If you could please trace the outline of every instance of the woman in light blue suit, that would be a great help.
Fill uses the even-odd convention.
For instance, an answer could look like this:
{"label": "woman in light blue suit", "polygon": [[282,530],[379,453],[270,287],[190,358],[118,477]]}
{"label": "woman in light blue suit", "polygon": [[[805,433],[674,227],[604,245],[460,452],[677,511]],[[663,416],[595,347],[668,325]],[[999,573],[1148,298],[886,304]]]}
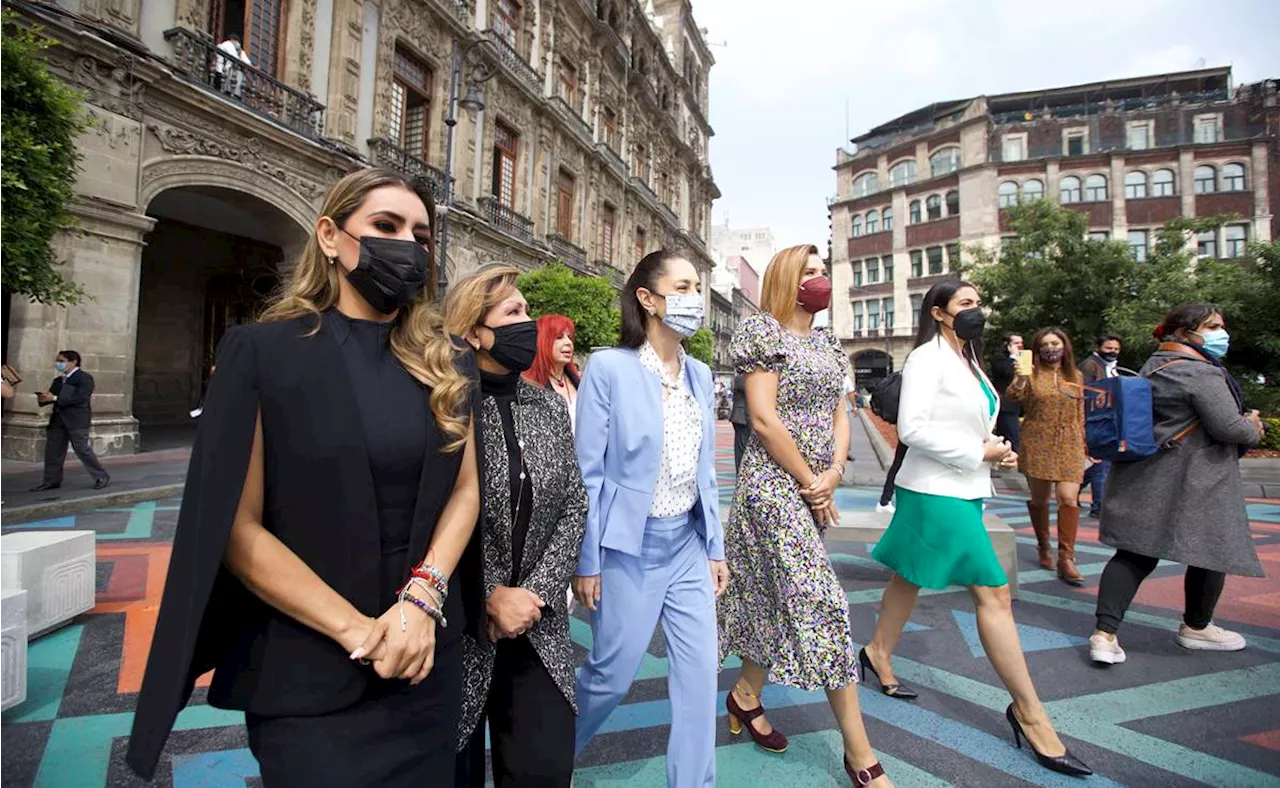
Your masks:
{"label": "woman in light blue suit", "polygon": [[586,533],[573,585],[576,598],[591,612],[594,646],[577,679],[578,716],[575,740],[576,753],[580,753],[628,691],[658,622],[662,623],[669,659],[669,692],[673,709],[666,763],[669,787],[715,786],[715,728],[717,685],[717,632],[714,601],[728,585],[714,465],[714,390],[708,366],[685,355],[680,342],[701,327],[704,304],[698,272],[686,259],[661,250],[645,257],[632,273],[622,293],[621,347],[597,352],[590,359],[580,387],[577,411],[577,451],[589,502]]}

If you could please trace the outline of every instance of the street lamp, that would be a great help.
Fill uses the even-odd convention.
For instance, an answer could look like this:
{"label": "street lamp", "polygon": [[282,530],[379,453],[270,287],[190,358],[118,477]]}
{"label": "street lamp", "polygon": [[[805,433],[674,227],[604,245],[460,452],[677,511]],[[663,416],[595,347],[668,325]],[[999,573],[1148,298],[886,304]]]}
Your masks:
{"label": "street lamp", "polygon": [[[448,115],[445,121],[447,129],[444,194],[444,210],[440,228],[439,255],[437,270],[437,297],[443,300],[448,284],[447,269],[449,234],[453,200],[453,172],[454,134],[457,123],[457,110],[460,106],[473,118],[485,109],[482,84],[497,74],[495,68],[484,60],[478,51],[482,44],[492,44],[487,38],[481,38],[461,49],[457,40],[453,43],[452,66]],[[466,88],[465,97],[460,97],[464,72],[466,77]]]}

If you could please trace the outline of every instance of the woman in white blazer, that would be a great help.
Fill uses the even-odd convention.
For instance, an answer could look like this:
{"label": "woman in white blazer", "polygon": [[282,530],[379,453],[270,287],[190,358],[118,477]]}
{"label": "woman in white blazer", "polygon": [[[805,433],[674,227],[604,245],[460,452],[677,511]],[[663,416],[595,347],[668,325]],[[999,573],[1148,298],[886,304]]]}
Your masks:
{"label": "woman in white blazer", "polygon": [[858,655],[863,672],[875,674],[884,694],[906,700],[918,695],[894,679],[890,657],[916,602],[919,589],[966,585],[973,595],[981,639],[991,663],[1014,699],[1005,712],[1019,748],[1024,737],[1043,766],[1059,773],[1083,776],[1092,772],[1061,743],[1033,686],[1014,623],[1008,584],[983,525],[982,500],[993,493],[989,467],[1014,468],[1017,459],[1009,444],[991,433],[1000,405],[994,386],[982,371],[980,341],[986,322],[977,290],[968,283],[953,279],[936,284],[924,297],[917,342],[903,369],[897,428],[901,442],[909,447],[896,479],[896,511],[889,527],[871,555],[895,572],[883,596],[881,614],[873,640]]}

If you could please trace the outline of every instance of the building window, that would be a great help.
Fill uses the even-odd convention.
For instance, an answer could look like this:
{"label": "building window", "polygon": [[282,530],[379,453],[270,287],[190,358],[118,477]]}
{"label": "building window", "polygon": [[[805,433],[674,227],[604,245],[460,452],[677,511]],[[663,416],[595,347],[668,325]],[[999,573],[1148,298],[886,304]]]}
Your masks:
{"label": "building window", "polygon": [[920,250],[914,250],[910,252],[911,268],[911,278],[919,278],[923,276],[923,252]]}
{"label": "building window", "polygon": [[393,79],[390,134],[405,152],[423,161],[427,160],[429,122],[431,117],[430,104],[432,74],[425,64],[397,46],[394,55],[394,75]]}
{"label": "building window", "polygon": [[948,264],[948,272],[954,272],[959,271],[962,263],[961,254],[961,246],[957,243],[947,245],[946,249]]}
{"label": "building window", "polygon": [[1006,135],[1002,141],[1002,161],[1007,162],[1021,161],[1026,158],[1026,135]]}
{"label": "building window", "polygon": [[1231,163],[1223,166],[1222,179],[1222,187],[1223,191],[1242,191],[1246,189],[1245,169],[1243,165],[1236,163]]}
{"label": "building window", "polygon": [[562,169],[559,173],[558,185],[557,216],[557,233],[566,240],[573,240],[573,212],[575,189],[575,180],[572,175]]}
{"label": "building window", "polygon": [[881,259],[883,274],[884,282],[892,282],[894,278],[894,272],[893,257],[891,256],[885,256]]}
{"label": "building window", "polygon": [[616,219],[616,210],[613,206],[605,205],[602,212],[601,224],[602,228],[601,247],[601,255],[604,262],[613,263],[614,251]]}
{"label": "building window", "polygon": [[866,234],[870,235],[879,232],[879,211],[873,209],[866,214]]}
{"label": "building window", "polygon": [[1088,238],[1092,241],[1105,242],[1110,239],[1110,235],[1108,231],[1090,231],[1088,234]]}
{"label": "building window", "polygon": [[941,218],[942,214],[942,199],[937,195],[930,195],[926,200],[926,208],[928,220],[933,221]]}
{"label": "building window", "polygon": [[915,182],[916,178],[916,163],[914,159],[902,161],[894,165],[890,171],[890,176],[891,186],[896,187],[904,186]]}
{"label": "building window", "polygon": [[957,190],[946,192],[945,199],[948,216],[957,216],[960,212],[960,198]]}
{"label": "building window", "polygon": [[1044,187],[1043,182],[1037,179],[1030,179],[1022,184],[1022,200],[1029,202],[1043,198],[1044,192]]}
{"label": "building window", "polygon": [[1207,115],[1199,115],[1194,118],[1194,142],[1198,144],[1204,144],[1220,142],[1223,138],[1222,129],[1222,116],[1218,114],[1209,114]]}
{"label": "building window", "polygon": [[1156,171],[1152,174],[1151,185],[1151,196],[1155,197],[1172,196],[1175,194],[1175,176],[1173,171],[1169,169],[1161,169]]}
{"label": "building window", "polygon": [[855,198],[867,196],[880,190],[878,179],[878,173],[874,172],[866,172],[854,179],[852,189],[852,196]]}
{"label": "building window", "polygon": [[863,284],[863,263],[860,261],[852,261],[853,278],[855,287],[861,287]]}
{"label": "building window", "polygon": [[1130,121],[1127,127],[1126,147],[1130,150],[1145,150],[1152,147],[1152,121]]}
{"label": "building window", "polygon": [[496,0],[491,25],[494,30],[510,47],[518,52],[520,51],[519,41],[521,22],[521,4],[515,0]]}
{"label": "building window", "polygon": [[943,248],[940,246],[929,247],[926,251],[928,259],[928,272],[930,276],[939,275],[943,273]]}
{"label": "building window", "polygon": [[559,73],[558,96],[577,113],[581,112],[578,96],[579,85],[577,68],[567,58],[561,60]]}
{"label": "building window", "polygon": [[954,172],[960,168],[960,151],[958,147],[949,147],[934,153],[930,158],[931,177],[936,177]]}
{"label": "building window", "polygon": [[610,148],[616,152],[618,149],[618,140],[617,117],[616,113],[609,107],[603,107],[601,113],[602,139],[606,144]]}
{"label": "building window", "polygon": [[862,236],[862,224],[863,220],[861,215],[854,215],[852,218],[852,237],[856,238]]}
{"label": "building window", "polygon": [[1060,202],[1064,204],[1081,202],[1082,197],[1081,182],[1079,178],[1074,176],[1065,176],[1060,181]]}
{"label": "building window", "polygon": [[919,200],[913,200],[909,206],[909,224],[917,224],[921,222],[921,204]]}
{"label": "building window", "polygon": [[633,167],[635,176],[642,181],[645,185],[649,185],[649,162],[645,146],[637,143],[634,147],[634,162]]}
{"label": "building window", "polygon": [[879,262],[877,258],[872,258],[867,260],[865,264],[866,268],[866,280],[867,284],[877,284],[880,280],[880,275]]}
{"label": "building window", "polygon": [[871,300],[867,302],[868,326],[869,330],[874,331],[878,330],[880,326],[880,305],[878,300]]}
{"label": "building window", "polygon": [[1084,199],[1088,202],[1102,202],[1108,199],[1107,177],[1098,173],[1087,176],[1085,183],[1085,192]]}
{"label": "building window", "polygon": [[1227,225],[1224,229],[1224,258],[1238,258],[1244,256],[1247,242],[1247,225]]}
{"label": "building window", "polygon": [[891,231],[893,228],[893,210],[887,207],[882,210],[883,227],[883,231]]}
{"label": "building window", "polygon": [[1211,230],[1197,234],[1197,242],[1197,254],[1201,256],[1213,258],[1217,257],[1216,230]]}
{"label": "building window", "polygon": [[1127,237],[1129,247],[1135,259],[1140,262],[1146,261],[1148,252],[1148,232],[1145,230],[1129,230]]}
{"label": "building window", "polygon": [[882,309],[884,325],[887,330],[894,329],[894,318],[895,308],[894,298],[891,296],[884,299],[882,303]]}
{"label": "building window", "polygon": [[1131,171],[1125,175],[1124,194],[1126,199],[1139,199],[1147,197],[1147,177],[1145,172],[1139,171]]}
{"label": "building window", "polygon": [[1211,193],[1216,191],[1216,171],[1214,167],[1206,165],[1196,166],[1194,173],[1194,192],[1198,194],[1205,193]]}
{"label": "building window", "polygon": [[912,294],[910,298],[912,313],[912,327],[919,326],[922,307],[923,294]]}
{"label": "building window", "polygon": [[1068,156],[1079,156],[1089,153],[1089,144],[1088,129],[1078,128],[1076,129],[1068,129],[1063,131],[1063,155]]}
{"label": "building window", "polygon": [[638,263],[645,256],[647,247],[646,238],[646,232],[645,228],[637,226],[635,230],[635,258]]}
{"label": "building window", "polygon": [[860,301],[854,303],[854,314],[853,318],[854,322],[853,328],[855,332],[861,332],[863,327],[863,305]]}
{"label": "building window", "polygon": [[281,55],[283,48],[283,22],[285,14],[285,0],[221,0],[210,5],[210,27],[220,43],[233,33],[241,37],[245,53],[251,57],[253,66],[275,77],[283,67]]}
{"label": "building window", "polygon": [[510,208],[515,207],[515,176],[519,135],[500,121],[495,126],[495,136],[492,187],[492,194],[502,204]]}
{"label": "building window", "polygon": [[998,191],[998,207],[1005,208],[1015,205],[1018,201],[1018,186],[1016,182],[1012,181],[1004,181],[999,184]]}

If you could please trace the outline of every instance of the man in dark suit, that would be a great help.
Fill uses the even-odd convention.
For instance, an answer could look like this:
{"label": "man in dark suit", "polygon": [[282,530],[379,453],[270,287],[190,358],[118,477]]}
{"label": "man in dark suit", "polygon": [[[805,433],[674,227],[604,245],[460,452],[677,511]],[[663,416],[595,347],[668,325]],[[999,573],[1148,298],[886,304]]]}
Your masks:
{"label": "man in dark suit", "polygon": [[736,374],[733,379],[732,388],[732,401],[729,419],[733,426],[735,435],[734,444],[735,472],[740,465],[751,430],[747,408],[747,399],[745,387],[745,374]]}
{"label": "man in dark suit", "polygon": [[[1122,349],[1122,340],[1118,335],[1108,333],[1098,337],[1095,343],[1095,350],[1078,365],[1083,377],[1083,382],[1087,385],[1106,378],[1117,376],[1118,359]],[[1102,503],[1105,491],[1105,483],[1110,470],[1110,463],[1103,461],[1091,462],[1084,472],[1084,479],[1080,492],[1091,487],[1092,496],[1088,514],[1095,519],[1100,517]]]}
{"label": "man in dark suit", "polygon": [[52,382],[48,392],[37,392],[36,396],[41,407],[52,405],[53,409],[46,434],[45,461],[43,482],[32,491],[39,492],[60,488],[62,481],[68,443],[94,480],[94,490],[104,489],[110,483],[110,477],[94,453],[89,438],[91,418],[90,400],[94,390],[94,379],[80,368],[81,356],[73,350],[64,350],[57,355],[55,365],[61,375]]}
{"label": "man in dark suit", "polygon": [[996,434],[1009,441],[1014,451],[1018,451],[1020,440],[1020,405],[1009,400],[1006,394],[1008,386],[1013,382],[1015,375],[1014,360],[1018,352],[1023,349],[1023,337],[1017,334],[1006,334],[1003,338],[1002,350],[997,352],[991,363],[990,378],[1000,398],[1000,408],[995,429]]}

